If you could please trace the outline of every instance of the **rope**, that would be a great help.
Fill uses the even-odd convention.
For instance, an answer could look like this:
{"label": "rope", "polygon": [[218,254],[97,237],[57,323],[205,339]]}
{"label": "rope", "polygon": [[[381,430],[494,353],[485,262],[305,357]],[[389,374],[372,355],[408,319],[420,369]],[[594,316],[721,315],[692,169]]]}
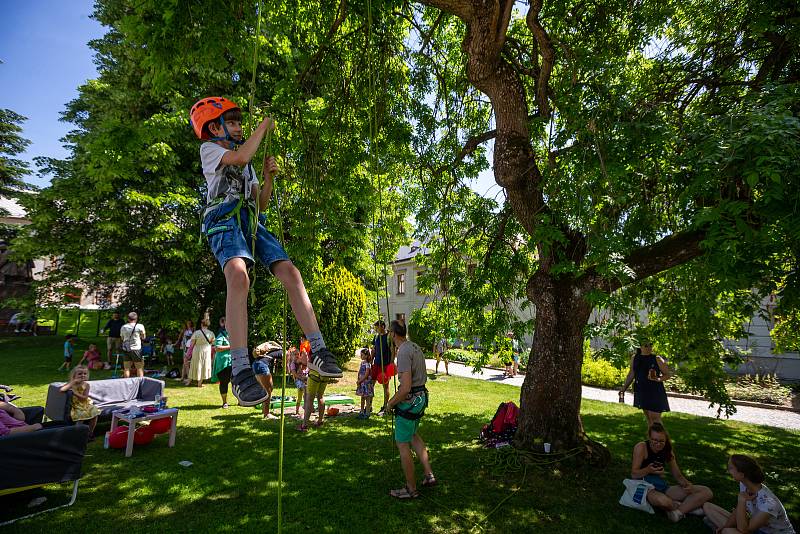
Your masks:
{"label": "rope", "polygon": [[522,478],[517,488],[507,495],[477,521],[446,505],[427,494],[420,493],[421,497],[450,512],[457,518],[465,523],[469,528],[468,532],[483,531],[487,520],[498,511],[512,498],[524,488],[529,467],[541,468],[561,462],[581,454],[583,448],[579,447],[559,453],[540,453],[515,449],[511,447],[506,447],[494,450],[494,455],[482,463],[483,467],[492,469],[505,479],[510,473],[522,472]]}
{"label": "rope", "polygon": [[[282,519],[283,513],[282,501],[283,479],[284,451],[286,381],[287,343],[287,310],[288,292],[284,287],[282,302],[282,334],[281,341],[283,356],[283,365],[280,410],[279,445],[278,488],[278,534],[282,534]],[[280,197],[275,181],[273,179],[273,193],[275,200],[278,224],[278,234],[281,245],[285,250]],[[271,137],[269,133],[267,135],[267,152],[265,155],[265,161],[271,151]],[[304,399],[304,411],[309,408],[305,405],[308,399]]]}
{"label": "rope", "polygon": [[[376,209],[372,210],[373,242],[373,261],[376,290],[376,305],[380,315],[380,283],[378,273],[378,248],[377,244],[378,236],[378,225],[383,230],[383,213],[382,190],[376,173],[377,161],[377,149],[376,151],[378,124],[377,113],[375,109],[374,96],[376,92],[376,83],[374,69],[368,68],[368,88],[370,99],[369,113],[370,163],[372,174],[372,186],[378,195],[378,207],[379,217],[377,223],[375,217]],[[373,20],[372,13],[372,0],[367,0],[367,24],[366,28],[367,42],[368,65],[372,66],[371,48]],[[388,282],[386,278],[387,264],[384,259],[383,268],[383,286],[386,305],[386,320],[390,321]],[[386,378],[386,360],[383,353],[383,345],[378,334],[382,376]],[[390,426],[389,430],[390,448],[394,446],[394,414],[392,413],[389,418]],[[392,381],[395,394],[397,390],[396,375],[393,375]]]}
{"label": "rope", "polygon": [[[282,301],[282,336],[281,341],[283,360],[280,411],[278,481],[277,532],[283,534],[283,482],[286,380],[286,373],[285,364],[287,356],[287,308],[288,292],[284,289]],[[258,0],[256,15],[257,20],[253,55],[252,72],[248,102],[249,115],[248,120],[248,136],[252,135],[254,128],[254,104],[259,54],[260,48],[262,1]],[[273,179],[273,193],[275,200],[278,225],[278,233],[281,246],[285,248],[280,199],[276,184]],[[252,250],[255,255],[255,244],[258,225],[258,215],[260,211],[260,198],[257,198],[255,211],[248,208],[252,237]],[[266,134],[266,148],[262,165],[262,177],[269,156],[272,150],[272,133],[269,129]],[[254,287],[256,275],[256,270],[252,269],[250,292],[251,305],[255,299]],[[264,184],[262,179],[258,177],[260,189]],[[266,402],[271,403],[270,398]]]}

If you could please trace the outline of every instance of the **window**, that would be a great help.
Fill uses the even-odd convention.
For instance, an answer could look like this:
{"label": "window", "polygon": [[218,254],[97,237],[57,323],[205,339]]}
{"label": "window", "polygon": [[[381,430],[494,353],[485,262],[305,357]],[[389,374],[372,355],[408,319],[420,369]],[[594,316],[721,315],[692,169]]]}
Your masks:
{"label": "window", "polygon": [[420,279],[423,275],[424,271],[417,271],[416,276],[416,293],[418,294],[422,294],[422,290],[420,286]]}
{"label": "window", "polygon": [[404,313],[397,313],[396,316],[396,320],[403,322],[405,325],[406,314]]}
{"label": "window", "polygon": [[401,273],[397,274],[397,295],[404,295],[405,293],[405,273]]}

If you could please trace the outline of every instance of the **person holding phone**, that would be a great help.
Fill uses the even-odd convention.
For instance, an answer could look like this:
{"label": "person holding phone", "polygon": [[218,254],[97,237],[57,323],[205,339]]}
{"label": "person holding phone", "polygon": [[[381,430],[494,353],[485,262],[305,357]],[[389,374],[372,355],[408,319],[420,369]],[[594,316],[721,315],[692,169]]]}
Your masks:
{"label": "person holding phone", "polygon": [[[670,438],[662,424],[654,422],[649,428],[647,440],[637,443],[633,451],[631,478],[644,480],[655,486],[647,492],[647,501],[655,508],[665,511],[668,518],[674,522],[680,521],[686,514],[703,515],[702,506],[713,498],[713,493],[708,487],[692,484],[682,473],[678,465]],[[665,479],[665,470],[667,466],[678,485],[669,485]]]}
{"label": "person holding phone", "polygon": [[643,410],[649,428],[654,423],[662,423],[661,414],[670,410],[665,388],[663,383],[670,378],[672,374],[665,359],[661,356],[653,354],[650,340],[642,339],[641,345],[631,359],[629,371],[623,386],[619,393],[619,401],[624,403],[624,395],[627,388],[634,382],[634,406]]}

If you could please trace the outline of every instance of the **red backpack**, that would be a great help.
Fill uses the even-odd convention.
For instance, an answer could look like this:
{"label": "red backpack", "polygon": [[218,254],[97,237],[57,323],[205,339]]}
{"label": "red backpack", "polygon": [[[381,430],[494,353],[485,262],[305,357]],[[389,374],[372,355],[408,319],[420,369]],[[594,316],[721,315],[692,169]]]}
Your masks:
{"label": "red backpack", "polygon": [[493,446],[498,442],[510,442],[513,438],[517,428],[517,421],[519,409],[514,402],[509,401],[505,403],[501,403],[491,421],[482,428],[479,439],[483,442],[487,442],[487,446]]}

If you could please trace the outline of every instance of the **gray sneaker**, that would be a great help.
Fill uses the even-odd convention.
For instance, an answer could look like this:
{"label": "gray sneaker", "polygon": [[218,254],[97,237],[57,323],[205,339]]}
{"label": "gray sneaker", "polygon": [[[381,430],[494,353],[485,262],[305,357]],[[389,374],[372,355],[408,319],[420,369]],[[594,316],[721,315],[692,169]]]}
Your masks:
{"label": "gray sneaker", "polygon": [[250,407],[269,400],[269,396],[257,380],[250,366],[242,370],[237,374],[233,376],[231,382],[233,395],[237,398],[240,406]]}
{"label": "gray sneaker", "polygon": [[326,378],[338,378],[342,377],[342,372],[336,363],[336,360],[334,356],[327,348],[324,348],[312,355],[308,363],[309,369],[318,372],[321,377]]}

